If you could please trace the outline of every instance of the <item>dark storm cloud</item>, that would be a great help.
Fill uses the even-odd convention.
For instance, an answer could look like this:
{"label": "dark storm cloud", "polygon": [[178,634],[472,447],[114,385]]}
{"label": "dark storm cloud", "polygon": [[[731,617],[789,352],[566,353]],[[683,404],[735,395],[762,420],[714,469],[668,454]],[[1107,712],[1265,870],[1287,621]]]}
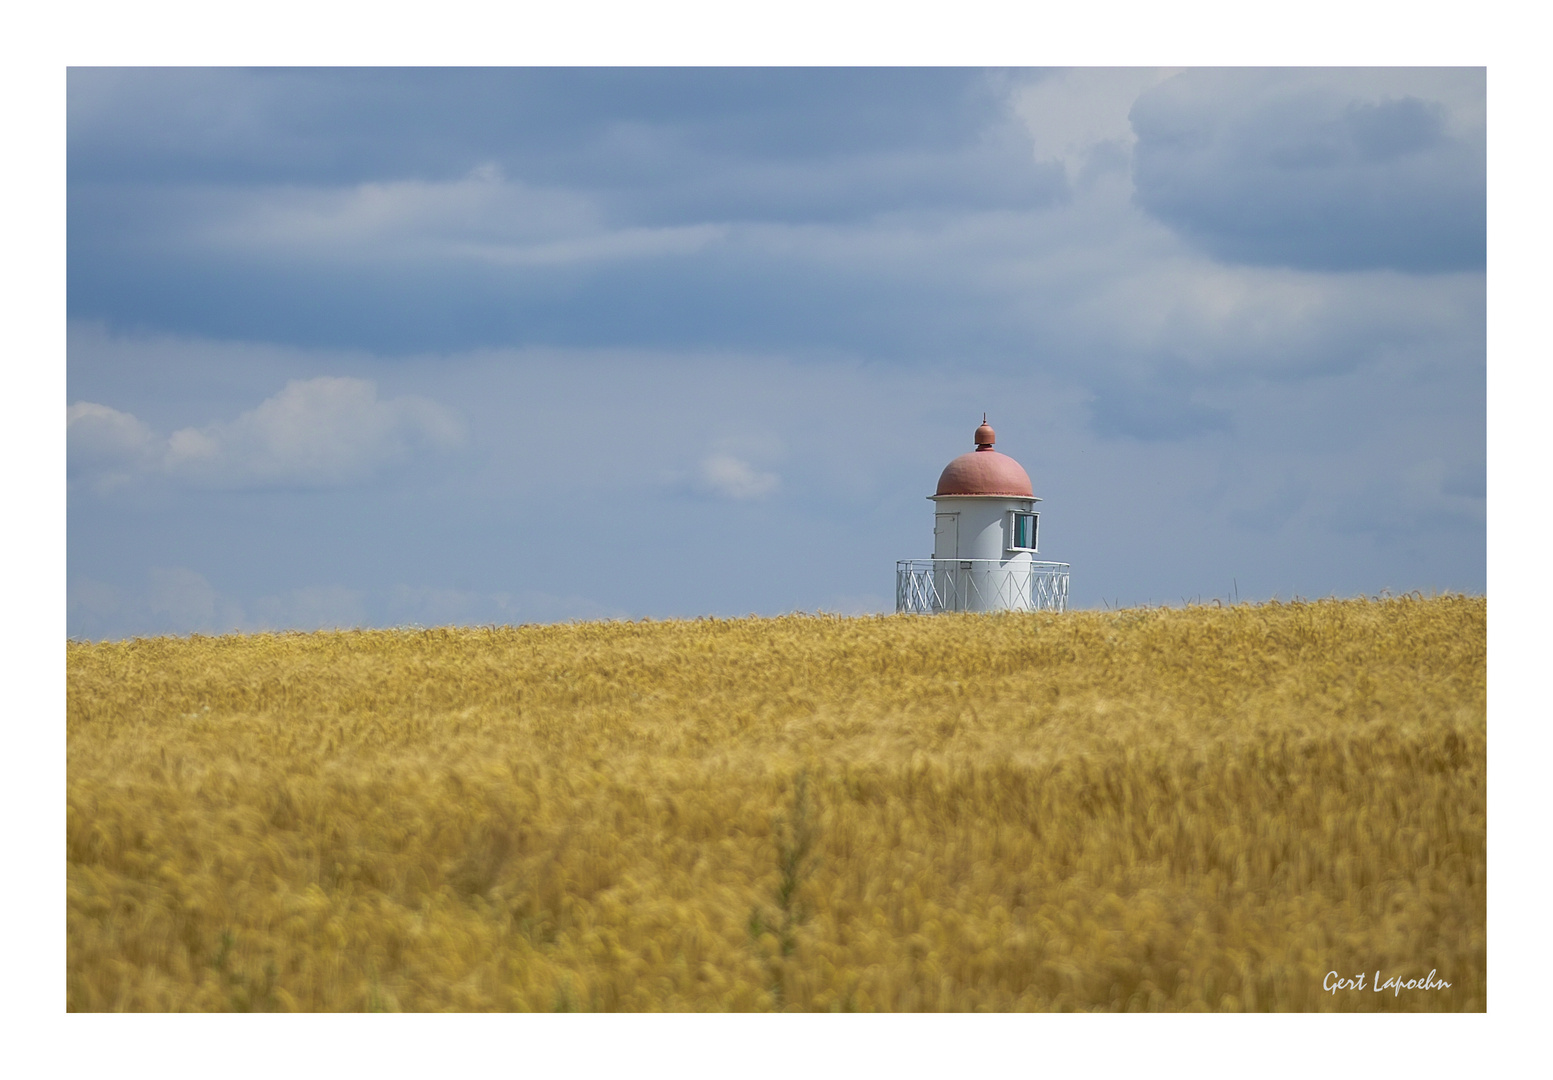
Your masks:
{"label": "dark storm cloud", "polygon": [[980,71],[815,70],[73,71],[70,78],[69,303],[72,316],[116,325],[305,344],[357,344],[389,353],[537,341],[559,344],[854,345],[868,338],[889,351],[934,339],[933,322],[977,302],[934,260],[882,274],[806,252],[817,228],[848,230],[902,217],[931,226],[966,214],[1029,211],[1067,196],[1061,165],[1034,159],[1027,128],[1007,109],[1005,79]]}
{"label": "dark storm cloud", "polygon": [[70,182],[345,185],[383,178],[456,179],[488,163],[529,185],[587,191],[620,215],[634,220],[831,218],[876,213],[903,206],[1025,206],[1051,198],[1058,188],[1051,171],[1030,159],[1028,135],[1003,116],[1000,80],[983,72],[948,69],[754,69],[158,70],[76,69],[69,74],[69,160]]}
{"label": "dark storm cloud", "polygon": [[1486,255],[1486,149],[1483,113],[1484,74],[1479,68],[1423,73],[1394,72],[1196,71],[1181,74],[1140,97],[1130,113],[1135,134],[1134,179],[1140,205],[1216,256],[1230,261],[1321,270],[1387,269],[1430,272],[1483,268]]}
{"label": "dark storm cloud", "polygon": [[640,345],[822,349],[846,348],[907,361],[973,345],[982,354],[1007,354],[1014,346],[1006,319],[998,319],[973,283],[952,280],[953,265],[876,268],[867,252],[828,260],[805,241],[786,251],[758,236],[712,230],[677,234],[600,234],[599,245],[640,241],[644,250],[558,256],[558,261],[511,265],[492,260],[443,257],[342,262],[285,253],[171,253],[140,261],[133,251],[90,253],[72,261],[72,307],[84,317],[131,328],[174,328],[205,337],[367,348],[387,356],[523,342],[584,346]]}

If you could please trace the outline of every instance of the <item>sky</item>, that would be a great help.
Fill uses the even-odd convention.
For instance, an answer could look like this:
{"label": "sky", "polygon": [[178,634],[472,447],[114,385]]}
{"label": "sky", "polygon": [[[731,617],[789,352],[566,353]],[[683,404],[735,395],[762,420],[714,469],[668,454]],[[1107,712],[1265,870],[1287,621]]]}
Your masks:
{"label": "sky", "polygon": [[267,629],[893,611],[895,561],[931,554],[933,486],[985,414],[1042,499],[1041,557],[1070,563],[1076,607],[1486,589],[1486,78],[1484,68],[992,69],[932,68],[74,69],[67,74],[67,634],[76,638]]}

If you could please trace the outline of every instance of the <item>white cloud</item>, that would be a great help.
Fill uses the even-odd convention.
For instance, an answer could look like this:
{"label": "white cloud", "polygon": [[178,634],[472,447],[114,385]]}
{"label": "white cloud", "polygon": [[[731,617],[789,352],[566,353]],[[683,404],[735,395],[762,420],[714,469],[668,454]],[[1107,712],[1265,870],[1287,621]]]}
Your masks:
{"label": "white cloud", "polygon": [[487,164],[458,180],[437,182],[413,180],[372,182],[333,188],[287,186],[248,189],[221,200],[211,197],[204,208],[213,215],[195,232],[199,238],[218,246],[316,251],[385,243],[418,245],[432,238],[487,238],[543,240],[599,228],[597,211],[585,197],[562,191],[538,189],[506,180],[498,168]]}
{"label": "white cloud", "polygon": [[758,471],[748,462],[727,453],[718,453],[706,457],[700,464],[700,479],[703,490],[721,497],[742,500],[761,498],[774,492],[780,485],[780,478],[774,473]]}
{"label": "white cloud", "polygon": [[153,617],[176,632],[226,632],[245,628],[245,620],[240,606],[217,592],[204,576],[187,568],[152,568],[148,573],[147,606]]}
{"label": "white cloud", "polygon": [[373,382],[356,378],[322,377],[289,383],[283,391],[230,423],[177,431],[170,438],[164,468],[173,475],[218,486],[256,486],[279,485],[332,486],[363,479],[380,467],[403,460],[417,447],[450,448],[462,439],[462,429],[451,411],[429,400],[411,397],[380,401]]}
{"label": "white cloud", "polygon": [[215,488],[286,487],[332,487],[363,480],[385,467],[403,462],[419,451],[449,449],[461,443],[465,435],[459,419],[449,408],[419,396],[380,400],[374,382],[357,378],[320,377],[291,382],[278,394],[230,422],[180,429],[163,441],[134,416],[95,403],[79,402],[68,410],[70,465],[72,471],[96,476],[99,486],[136,476],[159,475],[190,484]]}
{"label": "white cloud", "polygon": [[372,182],[339,188],[299,187],[261,188],[200,196],[204,220],[193,226],[188,238],[197,246],[254,254],[282,254],[310,259],[415,261],[425,259],[467,260],[510,266],[564,265],[694,252],[723,237],[725,230],[719,225],[608,228],[595,201],[576,192],[532,187],[506,179],[498,166],[487,164],[458,180],[437,182],[415,180]]}
{"label": "white cloud", "polygon": [[70,475],[95,474],[102,485],[112,485],[125,482],[136,473],[155,463],[158,441],[151,429],[133,415],[91,402],[80,402],[67,408],[67,467]]}
{"label": "white cloud", "polygon": [[1128,116],[1137,96],[1175,74],[1172,69],[1134,68],[1079,68],[1060,71],[1018,88],[1012,95],[1011,107],[1029,130],[1036,160],[1054,159],[1062,163],[1071,181],[1080,178],[1098,148],[1108,146],[1127,153],[1136,140]]}
{"label": "white cloud", "polygon": [[714,223],[679,227],[627,228],[541,243],[519,243],[462,242],[448,245],[447,253],[507,266],[533,266],[596,262],[642,257],[693,253],[727,236],[728,228]]}

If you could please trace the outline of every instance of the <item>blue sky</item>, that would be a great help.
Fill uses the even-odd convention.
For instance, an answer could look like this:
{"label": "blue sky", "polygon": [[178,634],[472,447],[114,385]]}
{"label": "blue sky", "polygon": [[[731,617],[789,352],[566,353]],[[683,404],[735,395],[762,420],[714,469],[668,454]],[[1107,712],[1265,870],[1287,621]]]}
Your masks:
{"label": "blue sky", "polygon": [[1072,563],[1075,604],[1486,588],[1485,75],[1483,69],[674,69],[242,70],[74,68],[68,76],[67,632],[78,637],[265,628],[890,609],[895,560],[931,552],[933,484],[986,413],[1043,498],[1042,555]]}

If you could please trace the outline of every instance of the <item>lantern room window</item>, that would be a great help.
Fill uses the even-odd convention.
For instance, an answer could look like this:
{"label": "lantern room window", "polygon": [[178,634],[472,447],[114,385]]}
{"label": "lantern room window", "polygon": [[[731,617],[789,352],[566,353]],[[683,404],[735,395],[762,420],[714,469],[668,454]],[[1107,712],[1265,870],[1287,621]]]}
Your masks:
{"label": "lantern room window", "polygon": [[1038,550],[1038,514],[1021,512],[1010,512],[1009,550],[1034,552]]}

